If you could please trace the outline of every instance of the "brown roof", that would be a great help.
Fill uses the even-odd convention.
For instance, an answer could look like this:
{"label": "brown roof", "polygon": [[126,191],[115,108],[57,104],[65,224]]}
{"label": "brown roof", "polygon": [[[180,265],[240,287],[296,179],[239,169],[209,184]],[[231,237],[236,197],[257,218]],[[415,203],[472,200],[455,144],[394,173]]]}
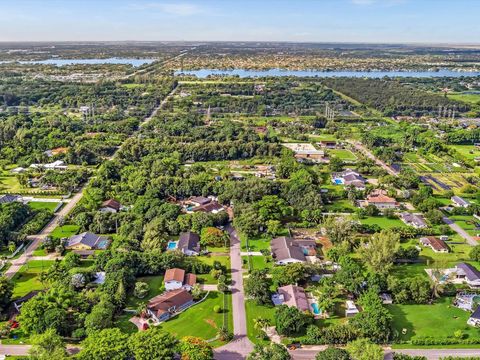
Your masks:
{"label": "brown roof", "polygon": [[307,297],[304,289],[298,286],[292,285],[288,285],[282,287],[277,290],[279,294],[283,295],[284,299],[284,304],[291,307],[295,307],[301,311],[309,311],[309,307]]}
{"label": "brown roof", "polygon": [[189,292],[183,289],[177,289],[163,294],[155,297],[150,300],[147,306],[150,311],[155,312],[157,316],[169,311],[173,307],[177,308],[193,300],[193,299]]}
{"label": "brown roof", "polygon": [[273,254],[276,261],[280,261],[285,260],[291,258],[296,259],[300,261],[306,261],[303,251],[293,238],[283,236],[271,240],[271,250]]}
{"label": "brown roof", "polygon": [[184,283],[187,285],[192,286],[196,284],[196,275],[194,274],[189,273],[187,274],[186,274]]}
{"label": "brown roof", "polygon": [[166,270],[164,280],[164,282],[175,281],[177,281],[183,283],[185,275],[185,270],[177,268],[172,268],[174,269],[170,269]]}
{"label": "brown roof", "polygon": [[110,199],[103,202],[102,207],[108,207],[117,210],[117,211],[120,210],[121,206],[121,204],[117,201],[113,199]]}
{"label": "brown roof", "polygon": [[424,237],[430,245],[435,251],[447,251],[449,250],[448,247],[444,241],[439,239],[439,238],[432,236],[426,236],[428,237]]}
{"label": "brown roof", "polygon": [[192,209],[192,211],[197,212],[199,211],[204,212],[211,212],[216,210],[220,210],[224,207],[215,201],[213,201],[209,203],[204,205],[198,206]]}
{"label": "brown roof", "polygon": [[396,203],[396,201],[395,199],[385,195],[377,195],[373,196],[368,196],[367,201],[370,203]]}

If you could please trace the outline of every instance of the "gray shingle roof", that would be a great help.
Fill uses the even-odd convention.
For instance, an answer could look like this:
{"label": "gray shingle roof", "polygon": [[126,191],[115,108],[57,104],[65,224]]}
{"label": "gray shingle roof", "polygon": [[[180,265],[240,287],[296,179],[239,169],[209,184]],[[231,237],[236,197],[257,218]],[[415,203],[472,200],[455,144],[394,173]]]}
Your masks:
{"label": "gray shingle roof", "polygon": [[100,236],[89,232],[85,232],[71,237],[70,238],[67,246],[73,246],[79,244],[87,245],[88,246],[92,248],[102,239]]}
{"label": "gray shingle roof", "polygon": [[285,260],[291,258],[301,261],[307,261],[304,254],[302,248],[298,246],[293,238],[283,236],[283,237],[276,238],[271,241],[271,249],[276,261],[280,261]]}
{"label": "gray shingle roof", "polygon": [[465,272],[466,276],[469,281],[475,281],[480,279],[480,271],[471,265],[466,263],[460,263],[456,265],[457,268],[462,270]]}
{"label": "gray shingle roof", "polygon": [[186,233],[181,233],[179,239],[177,246],[178,249],[183,250],[189,250],[193,251],[200,252],[200,240],[199,235],[193,232],[184,232]]}

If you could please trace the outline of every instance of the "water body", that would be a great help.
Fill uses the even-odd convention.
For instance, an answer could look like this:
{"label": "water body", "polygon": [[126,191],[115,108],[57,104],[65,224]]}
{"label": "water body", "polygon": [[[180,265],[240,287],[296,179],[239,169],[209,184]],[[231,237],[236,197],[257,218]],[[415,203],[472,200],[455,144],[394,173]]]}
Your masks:
{"label": "water body", "polygon": [[157,60],[154,59],[146,59],[124,58],[117,58],[95,59],[66,59],[55,58],[51,59],[34,61],[20,61],[20,63],[25,64],[34,64],[53,65],[57,66],[76,65],[89,65],[112,64],[124,64],[131,65],[134,67],[138,67],[145,64],[149,64]]}
{"label": "water body", "polygon": [[205,78],[211,75],[222,75],[237,76],[241,78],[256,77],[284,77],[288,76],[299,77],[317,77],[321,78],[338,77],[378,78],[389,77],[420,77],[424,78],[429,77],[463,77],[461,76],[471,77],[480,76],[480,72],[455,71],[444,69],[437,71],[349,71],[345,70],[333,71],[303,70],[291,70],[279,69],[257,70],[235,69],[229,70],[207,69],[201,69],[197,70],[175,71],[175,75],[192,75],[201,78]]}

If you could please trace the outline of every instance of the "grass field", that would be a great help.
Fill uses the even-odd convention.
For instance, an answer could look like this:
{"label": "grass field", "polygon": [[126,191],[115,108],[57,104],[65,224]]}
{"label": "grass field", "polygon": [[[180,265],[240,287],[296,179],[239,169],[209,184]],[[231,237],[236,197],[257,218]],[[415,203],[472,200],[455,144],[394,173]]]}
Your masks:
{"label": "grass field", "polygon": [[56,202],[44,202],[36,201],[32,201],[28,203],[28,205],[30,208],[35,210],[40,209],[45,209],[49,210],[53,213],[55,209],[58,205],[60,203]]}
{"label": "grass field", "polygon": [[473,159],[477,157],[480,157],[480,149],[477,147],[473,145],[450,145],[450,147],[455,149],[456,150],[467,159]]}
{"label": "grass field", "polygon": [[[399,336],[401,340],[407,341],[419,337],[449,338],[453,337],[455,331],[460,330],[467,336],[477,338],[480,336],[480,330],[466,324],[469,317],[470,313],[459,309],[451,305],[453,298],[440,298],[434,305],[388,305],[387,307],[393,316],[393,327],[395,331]],[[407,329],[406,335],[402,335],[402,329]]]}
{"label": "grass field", "polygon": [[65,238],[77,234],[80,229],[80,227],[76,225],[63,225],[63,226],[55,228],[53,232],[49,235],[53,238]]}
{"label": "grass field", "polygon": [[140,303],[148,302],[152,298],[157,295],[161,294],[161,289],[163,286],[163,276],[147,276],[143,277],[136,278],[136,282],[144,282],[148,284],[150,288],[148,293],[142,300],[134,296],[133,293],[128,296],[126,307],[129,309],[137,309]]}
{"label": "grass field", "polygon": [[[270,249],[270,239],[265,239],[267,238],[259,237],[261,238],[256,238],[248,239],[249,250],[252,251],[260,251],[263,249]],[[247,236],[246,236],[242,234],[240,236],[241,243],[241,247],[242,251],[247,251]]]}
{"label": "grass field", "polygon": [[14,289],[12,297],[13,299],[21,297],[27,294],[32,291],[37,290],[43,290],[44,288],[43,284],[39,281],[39,274],[48,269],[54,262],[53,260],[32,260],[22,267],[18,273],[12,279],[14,283]]}
{"label": "grass field", "polygon": [[270,320],[273,326],[274,321],[274,317],[275,309],[273,306],[265,306],[257,305],[254,300],[246,300],[245,305],[246,309],[247,321],[247,335],[250,340],[255,343],[263,343],[264,341],[256,337],[260,335],[260,332],[254,328],[254,320],[260,317]]}
{"label": "grass field", "polygon": [[465,102],[471,104],[479,104],[480,102],[480,94],[460,93],[450,93],[452,94],[448,94],[448,98],[459,101]]}
{"label": "grass field", "polygon": [[331,149],[333,150],[328,150],[328,153],[332,156],[334,156],[344,161],[356,161],[357,159],[356,155],[349,150],[347,149]]}
{"label": "grass field", "polygon": [[406,226],[401,220],[397,219],[390,219],[386,217],[378,216],[374,217],[368,217],[359,221],[363,224],[370,225],[374,225],[374,224],[379,226],[383,229],[388,229],[394,227],[406,227]]}
{"label": "grass field", "polygon": [[[227,326],[233,330],[233,323],[231,309],[231,294],[226,294],[227,300],[228,308],[224,309],[223,294],[218,292],[210,292],[206,300],[190,308],[172,319],[162,323],[161,327],[179,338],[186,336],[194,336],[202,338],[206,340],[214,338],[217,334],[218,329],[223,326],[224,316],[226,311]],[[213,308],[217,305],[224,310],[220,313],[214,313]]]}
{"label": "grass field", "polygon": [[[212,266],[214,261],[219,261],[227,270],[227,277],[231,276],[230,275],[230,260],[229,256],[198,256],[197,259],[202,262],[211,266],[211,264]],[[197,280],[199,283],[210,284],[217,284],[217,280],[215,279],[208,273],[209,274],[198,274],[197,276]]]}
{"label": "grass field", "polygon": [[267,258],[263,256],[242,256],[243,266],[245,269],[249,269],[249,263],[251,264],[252,270],[254,269],[256,270],[269,269],[273,267],[274,265],[273,261],[267,262]]}

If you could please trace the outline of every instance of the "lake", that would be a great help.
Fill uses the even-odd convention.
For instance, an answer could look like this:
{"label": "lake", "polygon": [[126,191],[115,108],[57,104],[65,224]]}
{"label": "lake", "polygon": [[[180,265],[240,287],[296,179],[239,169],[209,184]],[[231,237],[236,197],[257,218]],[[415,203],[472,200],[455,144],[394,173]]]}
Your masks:
{"label": "lake", "polygon": [[480,76],[480,72],[455,71],[444,69],[437,71],[350,71],[346,70],[332,71],[304,70],[291,70],[279,69],[257,70],[235,69],[229,70],[207,69],[175,71],[175,75],[185,74],[195,76],[199,78],[205,78],[211,75],[222,75],[237,76],[241,78],[254,77],[266,77],[270,76],[275,77],[283,76],[306,77],[317,77],[321,78],[334,77],[355,77],[382,78],[386,76],[391,77],[460,77],[464,76],[471,77]]}
{"label": "lake", "polygon": [[34,61],[20,61],[20,63],[25,64],[34,64],[53,65],[57,66],[76,65],[88,65],[111,64],[124,64],[131,65],[134,67],[138,67],[145,64],[149,64],[157,60],[154,59],[146,59],[124,58],[116,58],[94,59],[64,59],[55,58],[51,59]]}

